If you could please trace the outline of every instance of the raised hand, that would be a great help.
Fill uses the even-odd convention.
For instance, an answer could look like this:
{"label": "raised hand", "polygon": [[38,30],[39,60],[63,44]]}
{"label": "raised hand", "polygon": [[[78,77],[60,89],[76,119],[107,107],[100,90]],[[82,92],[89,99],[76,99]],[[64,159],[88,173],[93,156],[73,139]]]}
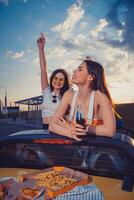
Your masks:
{"label": "raised hand", "polygon": [[45,42],[46,42],[46,38],[44,36],[42,32],[41,34],[37,41],[38,48],[40,49],[44,48]]}
{"label": "raised hand", "polygon": [[48,87],[49,83],[48,85],[47,69],[46,64],[45,51],[44,47],[46,40],[43,34],[41,32],[41,34],[38,40],[37,39],[37,43],[39,51],[39,59],[40,63],[41,75],[41,83],[42,91],[44,91],[44,89]]}

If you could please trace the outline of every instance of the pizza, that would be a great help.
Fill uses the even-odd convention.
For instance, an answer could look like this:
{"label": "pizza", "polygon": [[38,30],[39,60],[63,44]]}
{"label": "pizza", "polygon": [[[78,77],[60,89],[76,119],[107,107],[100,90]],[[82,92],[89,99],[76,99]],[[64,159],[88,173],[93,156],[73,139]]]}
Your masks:
{"label": "pizza", "polygon": [[34,189],[28,187],[20,189],[21,192],[24,197],[28,199],[33,200],[41,195],[43,191],[42,189],[35,189],[37,188]]}

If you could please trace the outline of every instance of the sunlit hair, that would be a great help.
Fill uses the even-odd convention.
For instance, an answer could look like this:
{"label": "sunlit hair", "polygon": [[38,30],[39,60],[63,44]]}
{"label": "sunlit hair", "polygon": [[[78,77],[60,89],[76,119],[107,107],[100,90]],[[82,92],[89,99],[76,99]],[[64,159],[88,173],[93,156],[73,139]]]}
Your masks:
{"label": "sunlit hair", "polygon": [[110,101],[112,105],[113,108],[114,106],[114,105],[108,89],[107,86],[105,76],[104,70],[103,66],[98,63],[93,61],[89,59],[86,59],[82,62],[86,63],[86,68],[87,66],[88,73],[92,75],[93,79],[91,86],[93,90],[99,90],[107,96]]}
{"label": "sunlit hair", "polygon": [[61,99],[63,95],[69,88],[69,78],[67,72],[63,69],[58,69],[56,70],[52,73],[52,74],[50,78],[50,90],[53,91],[54,89],[54,87],[52,85],[53,78],[55,77],[57,73],[62,73],[64,75],[65,81],[64,79],[64,84],[60,91]]}

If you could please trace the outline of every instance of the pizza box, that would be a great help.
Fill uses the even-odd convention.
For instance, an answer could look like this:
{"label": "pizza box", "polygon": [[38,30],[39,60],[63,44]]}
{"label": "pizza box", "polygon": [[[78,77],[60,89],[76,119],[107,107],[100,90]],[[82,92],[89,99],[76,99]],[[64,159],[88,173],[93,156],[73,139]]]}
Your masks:
{"label": "pizza box", "polygon": [[92,180],[92,178],[88,175],[85,173],[79,171],[64,167],[59,166],[55,166],[55,167],[48,168],[44,170],[41,170],[37,172],[30,173],[25,175],[21,175],[19,178],[19,181],[24,183],[30,181],[34,183],[36,185],[33,187],[37,187],[44,188],[44,198],[45,200],[50,199],[52,199],[71,190],[75,187],[80,185],[84,185],[89,184]]}

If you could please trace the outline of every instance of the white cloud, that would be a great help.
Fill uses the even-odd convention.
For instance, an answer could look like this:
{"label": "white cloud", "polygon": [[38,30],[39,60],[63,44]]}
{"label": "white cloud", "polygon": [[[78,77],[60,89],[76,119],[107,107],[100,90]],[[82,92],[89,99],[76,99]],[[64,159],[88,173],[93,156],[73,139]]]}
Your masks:
{"label": "white cloud", "polygon": [[6,7],[9,3],[10,1],[10,0],[0,0],[0,3],[4,3]]}
{"label": "white cloud", "polygon": [[84,21],[80,23],[80,28],[83,29],[87,27],[88,23]]}
{"label": "white cloud", "polygon": [[24,56],[24,52],[23,51],[19,52],[15,52],[8,50],[6,53],[7,57],[14,59],[19,59],[23,57]]}
{"label": "white cloud", "polygon": [[75,26],[82,18],[84,14],[84,11],[81,6],[82,6],[82,5],[81,1],[77,1],[77,3],[73,4],[68,10],[68,12],[67,10],[68,15],[66,19],[63,23],[59,24],[54,27],[51,28],[52,31],[59,33],[59,34],[61,37],[61,38],[65,40],[68,39]]}
{"label": "white cloud", "polygon": [[39,66],[39,58],[38,57],[36,58],[32,61],[32,65]]}
{"label": "white cloud", "polygon": [[[89,32],[88,30],[83,32],[81,32],[81,28],[88,28],[90,30],[94,22],[92,18],[89,18],[88,21],[85,21],[85,24],[80,21],[80,19],[77,21],[78,25],[77,27],[73,27],[70,32],[65,28],[68,21],[70,15],[69,14],[67,18],[63,23],[56,26],[54,30],[58,32],[60,34],[61,38],[60,42],[57,44],[61,45],[61,50],[63,47],[63,52],[61,59],[62,57],[63,66],[70,71],[71,71],[80,63],[82,58],[88,55],[90,56],[90,58],[96,61],[101,63],[104,66],[109,84],[113,86],[117,85],[121,80],[124,84],[126,84],[130,81],[132,81],[131,78],[129,80],[129,74],[125,72],[130,68],[132,67],[132,58],[129,61],[128,56],[129,58],[128,51],[122,48],[117,47],[114,47],[110,44],[105,43],[105,41],[100,41],[102,40],[97,37],[101,38],[106,36],[105,35],[104,28],[108,27],[108,23],[106,19],[104,18],[100,19],[99,23],[95,28],[95,29]],[[121,40],[123,32],[122,31],[118,31],[116,36],[118,40]],[[58,58],[58,47],[57,50],[53,55],[57,55],[56,60],[56,62],[59,62],[57,58]],[[85,16],[83,11],[82,17],[84,20]],[[72,35],[71,35],[71,31],[76,34]],[[65,43],[64,44],[63,40],[66,39]],[[109,31],[105,33],[109,34]],[[131,58],[134,57],[131,54]]]}
{"label": "white cloud", "polygon": [[[108,85],[110,85],[110,89],[112,97],[117,100],[121,101],[126,95],[125,90],[121,92],[121,98],[117,98],[119,95],[121,88],[129,88],[132,83],[134,83],[133,78],[134,75],[133,70],[133,60],[134,54],[129,55],[127,50],[117,47],[113,47],[109,42],[109,44],[101,40],[99,36],[104,37],[106,33],[109,37],[108,27],[108,23],[105,18],[100,19],[99,23],[92,32],[89,32],[93,26],[95,19],[89,17],[87,21],[84,15],[84,11],[81,6],[80,1],[79,4],[74,4],[68,9],[67,13],[67,17],[64,22],[52,28],[53,31],[58,33],[60,37],[55,36],[49,40],[48,46],[46,50],[46,55],[48,66],[48,71],[49,75],[55,68],[61,67],[66,69],[70,73],[79,65],[84,57],[88,55],[94,60],[102,64],[104,67],[106,73],[106,77],[108,81]],[[32,56],[36,59],[31,60],[31,64],[40,66],[37,53],[36,56]],[[116,33],[114,29],[114,34],[116,34],[116,37],[119,41],[122,37],[123,31],[117,31]],[[37,72],[39,73],[39,68],[36,68]],[[27,51],[30,52],[30,50]],[[123,85],[123,87],[120,86]]]}
{"label": "white cloud", "polygon": [[58,58],[58,59],[63,57],[64,56],[65,56],[66,51],[67,51],[64,47],[60,46],[56,47],[51,48],[53,49],[50,48],[47,52],[47,56],[49,59]]}
{"label": "white cloud", "polygon": [[97,37],[97,36],[101,31],[102,33],[102,31],[108,24],[107,20],[104,18],[99,20],[99,24],[97,25],[95,29],[90,32],[92,37]]}
{"label": "white cloud", "polygon": [[48,56],[48,60],[53,57],[55,59],[55,63],[59,63],[60,53],[62,48],[62,52],[61,57],[62,61],[61,62],[64,67],[65,68],[71,72],[74,68],[78,66],[83,58],[88,55],[94,60],[100,63],[104,66],[106,73],[107,78],[109,85],[114,87],[117,86],[121,80],[123,84],[128,83],[128,79],[130,81],[131,81],[131,77],[130,80],[129,79],[129,73],[126,73],[130,67],[132,70],[132,61],[133,55],[130,56],[126,50],[119,48],[115,48],[108,44],[102,41],[94,40],[95,39],[88,37],[90,36],[87,33],[83,34],[77,34],[73,42],[71,39],[71,42],[77,47],[69,50],[64,47],[60,47],[60,48],[57,47],[51,55],[52,56]]}
{"label": "white cloud", "polygon": [[74,42],[75,44],[79,46],[83,46],[85,44],[86,36],[87,35],[81,34],[80,34],[76,36]]}
{"label": "white cloud", "polygon": [[118,30],[117,33],[117,38],[121,43],[123,40],[123,30]]}

